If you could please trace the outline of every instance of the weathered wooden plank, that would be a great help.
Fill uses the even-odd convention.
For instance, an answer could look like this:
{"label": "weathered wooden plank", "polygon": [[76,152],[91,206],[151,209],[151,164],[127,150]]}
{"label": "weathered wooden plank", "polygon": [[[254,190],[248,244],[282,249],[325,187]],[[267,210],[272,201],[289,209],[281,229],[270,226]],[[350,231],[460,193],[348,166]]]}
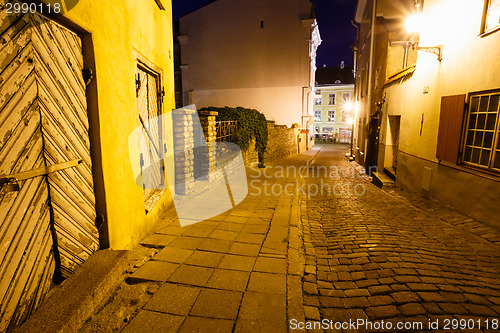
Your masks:
{"label": "weathered wooden plank", "polygon": [[[13,328],[25,321],[28,316],[33,310],[37,295],[37,289],[50,287],[50,282],[44,276],[46,269],[53,257],[51,252],[52,244],[52,236],[47,223],[42,225],[34,232],[32,241],[29,248],[25,251],[27,259],[23,269],[32,272],[29,276],[23,274],[24,279],[20,280],[18,284],[25,286],[21,293],[13,316],[9,326]],[[40,220],[48,222],[50,219],[50,214],[47,208],[44,214]],[[14,301],[12,305],[14,306]]]}
{"label": "weathered wooden plank", "polygon": [[25,147],[29,147],[32,143],[31,139],[32,139],[35,132],[39,127],[38,119],[39,119],[36,103],[33,103],[28,111],[23,118],[23,122],[13,130],[11,135],[0,151],[0,159],[2,162],[0,168],[0,172],[3,174],[10,174],[27,170],[20,170],[19,161],[23,159],[23,152]]}
{"label": "weathered wooden plank", "polygon": [[[2,301],[1,312],[0,331],[7,326],[14,314],[18,303],[24,292],[28,279],[37,277],[37,272],[33,272],[33,265],[37,259],[31,253],[39,254],[42,250],[40,246],[40,241],[49,232],[49,218],[47,202],[48,195],[46,183],[41,179],[32,179],[25,182],[29,184],[20,190],[26,192],[25,195],[20,195],[16,201],[21,201],[18,209],[14,211],[15,217],[12,221],[14,225],[19,226],[10,246],[9,251],[2,265],[0,272],[0,295],[5,295]],[[32,200],[20,200],[26,197],[32,197]],[[33,253],[29,250],[34,247]]]}
{"label": "weathered wooden plank", "polygon": [[50,64],[49,70],[56,76],[54,77],[63,88],[63,91],[75,108],[86,109],[85,91],[81,72],[76,72],[72,70],[61,48],[58,44],[55,32],[63,28],[51,21],[44,20],[36,23],[44,23],[34,27],[32,40],[35,47],[42,57],[42,59],[46,64]]}
{"label": "weathered wooden plank", "polygon": [[[58,81],[54,79],[54,74],[49,71],[51,71],[50,66],[37,62],[37,73],[40,79],[39,82],[39,87],[40,97],[46,107],[50,107],[50,112],[53,113],[53,117],[58,117],[57,119],[61,120],[60,115],[64,115],[67,118],[66,125],[71,127],[77,137],[88,145],[89,138],[83,134],[88,133],[88,118],[86,117],[86,108],[76,107],[74,103],[67,99],[67,95],[64,87],[60,85]],[[64,127],[64,122],[60,124]],[[72,111],[77,109],[77,112]],[[79,114],[84,112],[84,115]]]}

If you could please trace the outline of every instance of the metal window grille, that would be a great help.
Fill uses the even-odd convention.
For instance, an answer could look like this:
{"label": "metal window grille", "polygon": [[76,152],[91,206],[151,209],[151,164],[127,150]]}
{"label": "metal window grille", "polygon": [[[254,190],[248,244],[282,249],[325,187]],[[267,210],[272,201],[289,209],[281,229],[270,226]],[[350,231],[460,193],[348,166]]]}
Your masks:
{"label": "metal window grille", "polygon": [[216,140],[218,142],[236,142],[237,136],[237,121],[218,121],[220,122],[216,122],[216,131],[217,129]]}

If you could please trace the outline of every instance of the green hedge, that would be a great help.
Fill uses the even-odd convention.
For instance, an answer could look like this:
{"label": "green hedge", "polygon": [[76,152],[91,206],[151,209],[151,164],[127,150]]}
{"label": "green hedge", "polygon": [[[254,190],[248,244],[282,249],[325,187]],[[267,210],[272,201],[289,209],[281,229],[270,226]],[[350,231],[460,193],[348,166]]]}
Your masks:
{"label": "green hedge", "polygon": [[243,151],[249,148],[252,138],[255,138],[255,146],[258,153],[259,165],[262,168],[264,164],[264,155],[266,151],[268,139],[267,121],[264,115],[257,110],[240,107],[209,107],[203,108],[199,111],[217,111],[218,115],[215,121],[237,121],[237,143]]}

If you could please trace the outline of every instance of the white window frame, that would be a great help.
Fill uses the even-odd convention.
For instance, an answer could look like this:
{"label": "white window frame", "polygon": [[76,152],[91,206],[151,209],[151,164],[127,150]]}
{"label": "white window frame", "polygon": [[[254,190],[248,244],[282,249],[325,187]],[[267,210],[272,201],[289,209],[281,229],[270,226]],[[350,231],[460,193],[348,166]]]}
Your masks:
{"label": "white window frame", "polygon": [[[328,105],[336,105],[336,94],[334,93],[329,93],[328,96]],[[332,101],[332,96],[333,98],[333,103],[331,103]]]}
{"label": "white window frame", "polygon": [[[470,94],[467,112],[466,112],[463,140],[461,146],[461,162],[466,165],[476,168],[483,169],[491,172],[500,173],[500,165],[495,166],[495,161],[500,153],[500,100],[496,106],[496,110],[491,110],[491,96],[500,96],[500,91],[494,92]],[[489,152],[487,166],[482,155]],[[491,138],[491,143],[485,144],[486,134]],[[483,98],[486,106],[486,111],[482,110],[481,105]],[[496,114],[496,119],[493,125],[493,119],[488,119],[492,114]],[[480,139],[478,140],[478,133],[480,133]],[[475,155],[478,159],[478,161],[474,158]]]}
{"label": "white window frame", "polygon": [[[351,92],[346,92],[342,93],[343,102],[346,103],[346,102],[350,102],[351,98]],[[347,95],[347,99],[346,97]]]}
{"label": "white window frame", "polygon": [[[500,29],[500,0],[485,0],[484,12],[483,16],[482,33],[487,34],[491,32],[496,31]],[[489,20],[491,19],[492,12],[494,16],[492,20],[499,20],[495,23],[493,22],[489,24]]]}
{"label": "white window frame", "polygon": [[[328,110],[327,113],[327,118],[328,122],[335,122],[336,116],[336,110]],[[331,118],[331,113],[333,113],[333,117],[332,117]],[[331,119],[333,118],[333,120]]]}
{"label": "white window frame", "polygon": [[[322,111],[320,110],[316,110],[314,111],[315,113],[315,121],[318,122],[322,122]],[[318,120],[318,116],[319,114],[319,118]]]}

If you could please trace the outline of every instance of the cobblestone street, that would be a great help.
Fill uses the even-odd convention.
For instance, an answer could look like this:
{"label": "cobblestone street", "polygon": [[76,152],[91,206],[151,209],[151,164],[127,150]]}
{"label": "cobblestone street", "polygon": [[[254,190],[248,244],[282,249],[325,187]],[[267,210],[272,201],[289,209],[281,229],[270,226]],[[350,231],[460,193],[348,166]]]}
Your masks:
{"label": "cobblestone street", "polygon": [[445,328],[456,332],[462,327],[473,328],[477,331],[498,331],[500,315],[500,240],[498,231],[429,200],[397,190],[376,187],[355,163],[346,161],[347,145],[327,145],[268,165],[267,169],[249,169],[249,196],[235,208],[211,219],[182,228],[172,219],[165,219],[165,226],[143,241],[132,253],[127,277],[108,302],[83,328],[82,332],[120,331],[132,332],[306,332],[408,331],[415,332]]}
{"label": "cobblestone street", "polygon": [[[498,231],[476,222],[436,203],[417,196],[408,196],[399,191],[380,189],[369,183],[355,171],[343,155],[345,151],[335,146],[324,146],[310,167],[311,174],[317,176],[306,178],[306,183],[323,185],[324,193],[301,200],[301,219],[303,224],[306,259],[304,282],[305,317],[310,320],[328,319],[337,322],[346,322],[366,319],[372,322],[384,320],[393,322],[393,332],[398,322],[418,322],[423,324],[422,328],[406,326],[407,330],[414,331],[427,330],[430,319],[433,323],[439,320],[439,327],[443,328],[446,323],[445,319],[474,319],[476,329],[497,328],[500,315],[500,260]],[[323,168],[338,171],[325,180]],[[338,189],[332,196],[326,193],[336,185],[341,185],[344,191]],[[456,321],[449,323],[448,328],[457,330]],[[360,326],[361,330],[371,326]]]}

